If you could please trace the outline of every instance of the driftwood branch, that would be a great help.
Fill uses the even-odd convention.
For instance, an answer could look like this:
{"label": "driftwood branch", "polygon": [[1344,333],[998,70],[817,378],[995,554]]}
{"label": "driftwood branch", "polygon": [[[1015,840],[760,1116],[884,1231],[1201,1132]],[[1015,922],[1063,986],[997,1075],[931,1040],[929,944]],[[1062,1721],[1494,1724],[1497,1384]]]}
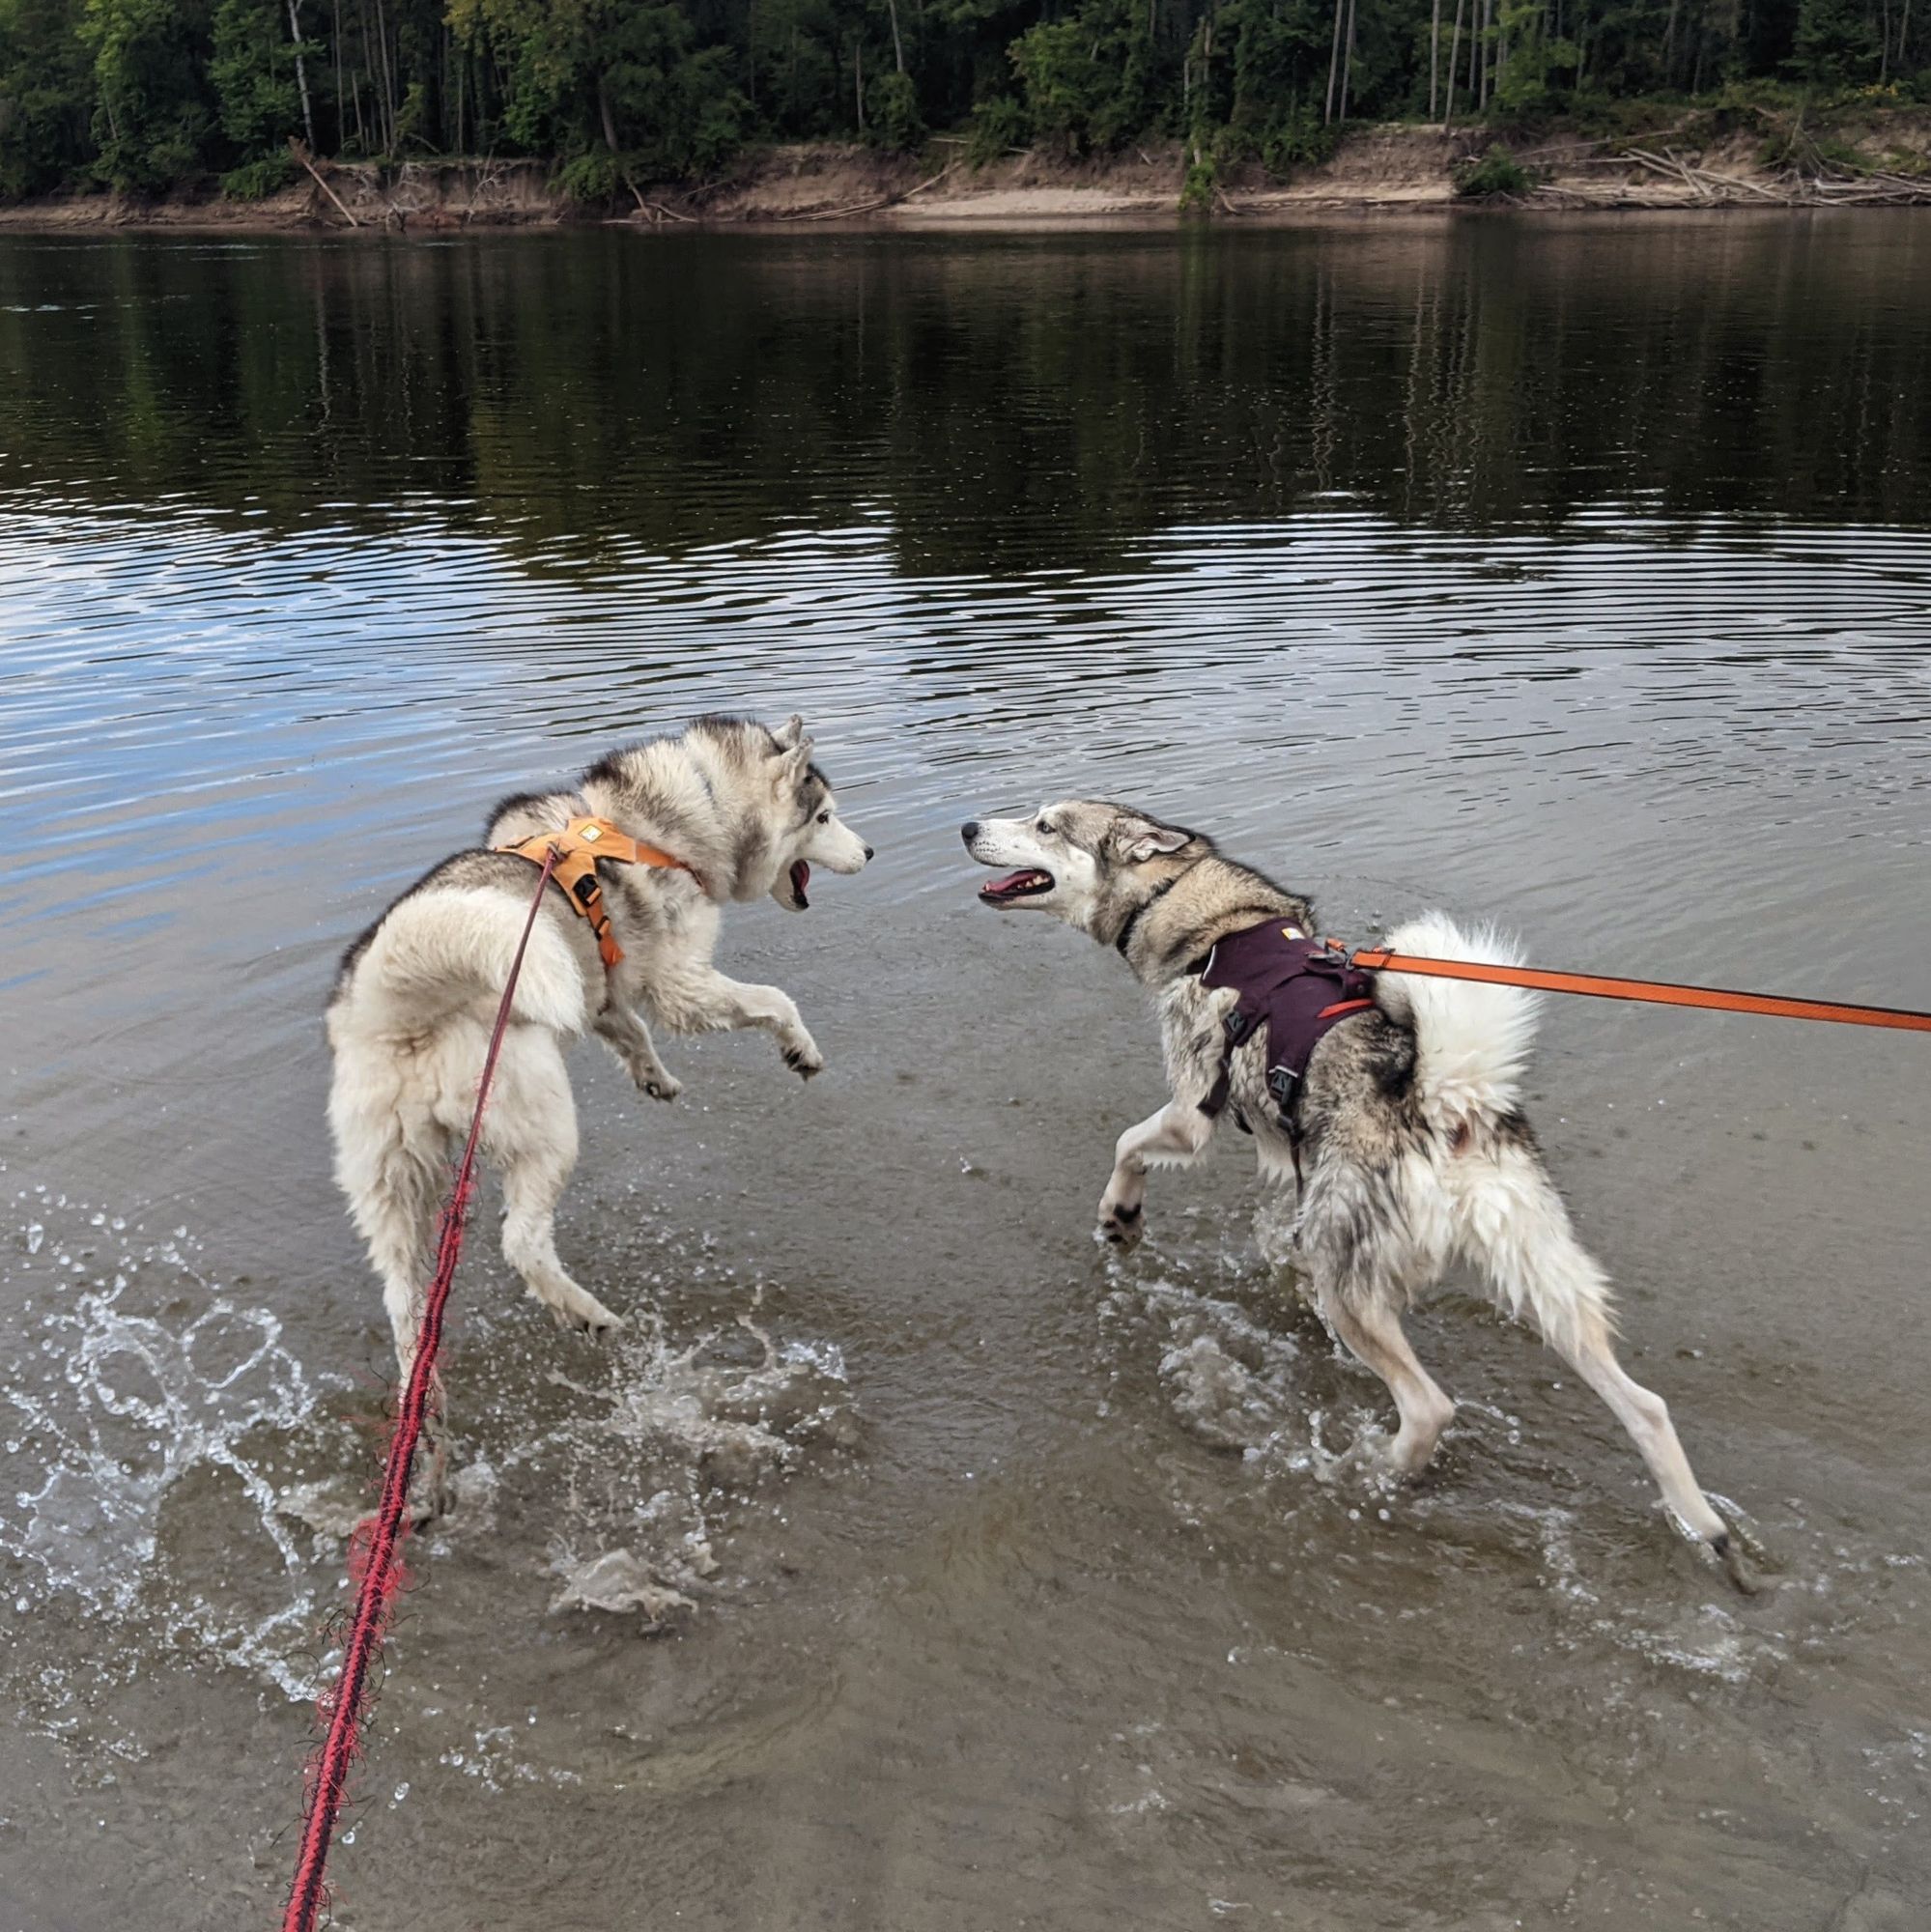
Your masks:
{"label": "driftwood branch", "polygon": [[810,221],[834,219],[876,212],[902,202],[935,185],[952,172],[959,163],[952,161],[937,173],[908,189],[862,202],[830,209],[813,210],[774,217],[781,221]]}
{"label": "driftwood branch", "polygon": [[294,156],[309,174],[352,227],[360,227],[359,223],[315,165],[302,144],[292,135],[289,139],[289,148]]}

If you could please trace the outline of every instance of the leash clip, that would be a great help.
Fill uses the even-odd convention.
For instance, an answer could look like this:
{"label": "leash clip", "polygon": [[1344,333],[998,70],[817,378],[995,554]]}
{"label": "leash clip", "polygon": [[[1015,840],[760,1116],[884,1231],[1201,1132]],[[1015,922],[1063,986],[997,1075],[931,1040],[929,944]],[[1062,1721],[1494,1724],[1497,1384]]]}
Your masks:
{"label": "leash clip", "polygon": [[1342,977],[1354,969],[1355,952],[1340,941],[1324,936],[1318,943],[1320,951],[1308,954],[1306,963],[1311,969]]}

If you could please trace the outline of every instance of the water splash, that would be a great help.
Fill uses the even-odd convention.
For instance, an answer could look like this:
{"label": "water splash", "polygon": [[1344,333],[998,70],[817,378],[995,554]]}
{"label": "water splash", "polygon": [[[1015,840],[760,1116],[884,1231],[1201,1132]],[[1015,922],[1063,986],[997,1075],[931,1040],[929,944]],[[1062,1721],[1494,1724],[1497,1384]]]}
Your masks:
{"label": "water splash", "polygon": [[283,1435],[311,1413],[319,1388],[282,1341],[282,1324],[270,1310],[237,1301],[201,1272],[185,1227],[156,1237],[141,1227],[37,1186],[16,1198],[34,1211],[6,1280],[30,1321],[26,1347],[8,1364],[0,1500],[0,1552],[23,1560],[28,1600],[71,1593],[98,1616],[124,1617],[134,1608],[160,1564],[158,1535],[163,1503],[192,1472],[220,1469],[234,1478],[289,1573],[303,1561],[276,1512],[273,1484],[246,1444],[260,1429]]}

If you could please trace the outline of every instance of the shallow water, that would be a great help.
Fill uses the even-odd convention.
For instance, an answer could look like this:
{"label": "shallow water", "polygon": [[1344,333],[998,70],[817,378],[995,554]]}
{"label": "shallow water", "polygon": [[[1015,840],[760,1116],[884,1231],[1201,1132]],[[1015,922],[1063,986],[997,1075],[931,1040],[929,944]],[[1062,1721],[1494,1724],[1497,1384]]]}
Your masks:
{"label": "shallow water", "polygon": [[1076,789],[1145,799],[1315,894],[1327,927],[1356,933],[1430,903],[1507,922],[1545,961],[1931,1007],[1922,900],[1930,828],[1931,230],[1911,213],[1617,222],[1495,219],[1197,237],[742,240],[594,233],[423,244],[0,242],[0,786],[14,832],[1,860],[0,1602],[0,1920],[11,1929],[270,1923],[291,1864],[310,1709],[379,1441],[384,1325],[327,1174],[320,1009],[342,943],[507,791],[703,708],[806,713],[875,866],[822,887],[810,915],[732,914],[723,963],[794,991],[832,1065],[802,1088],[757,1037],[665,1043],[686,1096],[652,1108],[591,1048],[578,1057],[586,1151],[563,1216],[564,1256],[633,1325],[602,1353],[541,1321],[475,1227],[449,1365],[463,1501],[423,1544],[337,1878],[343,1926],[1518,1926],[1904,1927],[1931,1907],[1931,1535],[1924,1513],[1926,1050],[1911,1038],[1568,1002],[1547,1015],[1534,1111],[1582,1228],[1620,1281],[1632,1369],[1669,1398],[1697,1470],[1762,1545],[1773,1587],[1746,1602],[1671,1534],[1615,1425],[1528,1337],[1453,1293],[1411,1325],[1461,1414],[1426,1482],[1384,1495],[1331,1465],[1388,1407],[1257,1258],[1243,1146],[1152,1188],[1147,1245],[1122,1261],[1089,1238],[1114,1135],[1162,1096],[1150,1027],[1115,959],[1060,929],[979,910],[956,822]]}

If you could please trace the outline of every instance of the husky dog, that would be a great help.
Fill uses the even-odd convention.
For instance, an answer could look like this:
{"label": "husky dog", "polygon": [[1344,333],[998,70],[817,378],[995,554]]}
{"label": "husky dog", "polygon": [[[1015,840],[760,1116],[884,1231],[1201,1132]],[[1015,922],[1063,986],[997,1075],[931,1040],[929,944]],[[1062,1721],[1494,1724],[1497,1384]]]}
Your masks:
{"label": "husky dog", "polygon": [[[1638,1447],[1673,1517],[1717,1553],[1740,1587],[1751,1587],[1736,1539],[1697,1485],[1661,1398],[1629,1378],[1614,1356],[1607,1278],[1578,1240],[1518,1101],[1536,1019],[1534,996],[1516,988],[1382,972],[1375,981],[1375,1005],[1332,1024],[1319,1038],[1294,1095],[1292,1130],[1268,1088],[1265,1027],[1233,1050],[1226,1097],[1254,1134],[1263,1177],[1278,1183],[1304,1173],[1292,1240],[1308,1291],[1333,1333],[1389,1387],[1401,1421],[1377,1460],[1391,1474],[1416,1476],[1430,1461],[1455,1406],[1418,1362],[1402,1329],[1402,1308],[1459,1260],[1474,1265],[1512,1315],[1531,1314],[1545,1338],[1609,1406]],[[1153,995],[1162,1025],[1171,1100],[1120,1137],[1099,1212],[1099,1234],[1118,1244],[1139,1237],[1148,1167],[1188,1165],[1205,1151],[1216,1125],[1210,1112],[1235,990],[1205,987],[1201,971],[1219,941],[1270,921],[1315,935],[1311,903],[1222,855],[1209,838],[1112,802],[1074,800],[1047,806],[1031,819],[973,821],[961,830],[974,860],[1011,871],[980,888],[980,900],[1002,911],[1046,911],[1116,950]],[[1491,932],[1469,936],[1437,914],[1390,933],[1386,947],[1417,955],[1520,963]]]}
{"label": "husky dog", "polygon": [[[682,1088],[660,1060],[637,1006],[676,1033],[761,1027],[775,1035],[787,1066],[808,1079],[825,1065],[792,1000],[778,987],[735,982],[712,967],[723,904],[769,895],[789,911],[804,911],[812,866],[845,875],[860,871],[873,852],[842,820],[797,716],[776,732],[755,722],[709,716],[678,735],[615,751],[585,770],[574,791],[511,796],[491,814],[483,844],[491,848],[564,828],[573,817],[597,816],[681,861],[688,870],[607,863],[598,868],[620,961],[607,972],[590,925],[557,891],[546,891],[528,944],[483,1127],[483,1149],[503,1179],[503,1255],[560,1323],[598,1335],[623,1323],[564,1271],[554,1243],[554,1212],[579,1153],[578,1125],[563,1050],[593,1030],[650,1098],[672,1101]],[[467,1131],[490,1033],[535,890],[536,867],[516,856],[476,848],[443,861],[405,894],[347,951],[327,1016],[334,1063],[329,1107],[337,1177],[382,1280],[401,1369],[407,1377],[421,1317],[424,1265],[453,1151]]]}

